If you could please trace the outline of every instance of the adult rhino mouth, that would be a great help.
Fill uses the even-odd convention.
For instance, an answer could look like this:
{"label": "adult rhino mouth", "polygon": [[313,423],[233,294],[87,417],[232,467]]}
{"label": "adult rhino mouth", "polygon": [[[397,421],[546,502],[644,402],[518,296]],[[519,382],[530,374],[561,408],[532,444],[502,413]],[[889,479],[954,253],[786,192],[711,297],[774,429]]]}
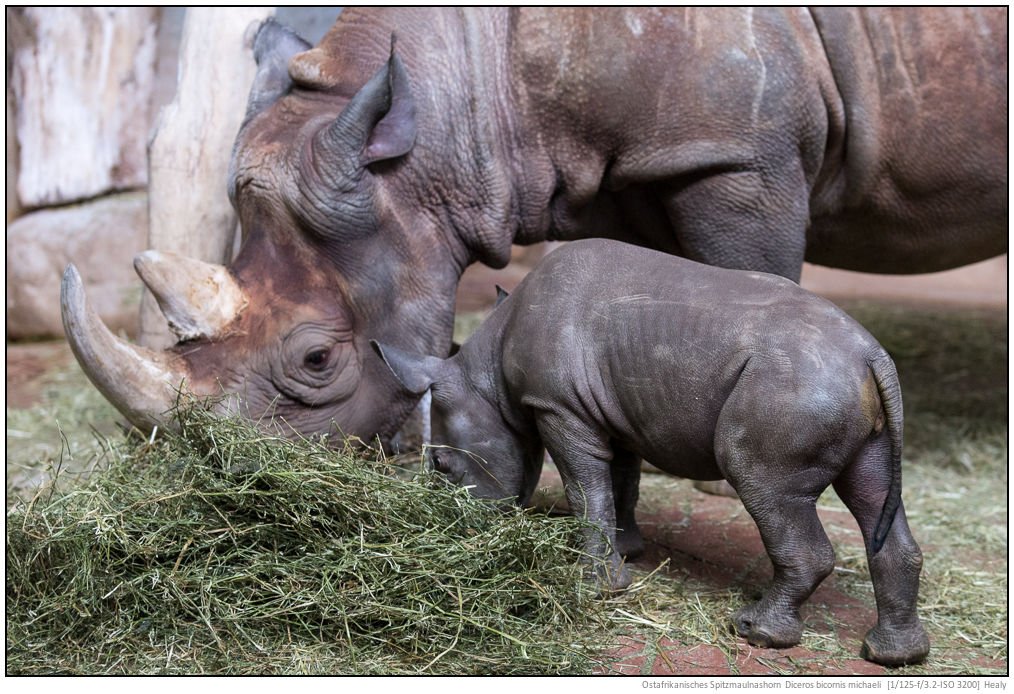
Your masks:
{"label": "adult rhino mouth", "polygon": [[[66,337],[82,369],[96,387],[134,426],[145,432],[168,424],[167,412],[172,409],[182,388],[190,386],[190,374],[182,359],[171,352],[160,352],[136,346],[116,336],[105,325],[88,302],[78,270],[70,263],[64,272],[61,290],[61,310]],[[180,340],[212,337],[226,329],[246,305],[245,295],[224,266],[208,264],[167,253],[146,251],[135,258],[135,268],[145,285],[151,290],[174,332]]]}

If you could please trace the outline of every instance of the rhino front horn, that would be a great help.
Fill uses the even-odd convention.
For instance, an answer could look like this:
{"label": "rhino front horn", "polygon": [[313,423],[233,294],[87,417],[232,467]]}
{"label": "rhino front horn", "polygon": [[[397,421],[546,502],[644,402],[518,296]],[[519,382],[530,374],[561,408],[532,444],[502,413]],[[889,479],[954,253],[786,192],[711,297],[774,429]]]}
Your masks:
{"label": "rhino front horn", "polygon": [[175,357],[135,346],[113,335],[90,306],[86,298],[80,275],[71,263],[64,272],[61,290],[61,309],[65,332],[70,345],[81,367],[95,386],[131,423],[146,433],[155,426],[165,424],[165,412],[171,408],[187,374]]}
{"label": "rhino front horn", "polygon": [[245,294],[225,267],[188,258],[173,253],[150,250],[135,256],[134,263],[136,272],[154,296],[171,329],[179,340],[214,337],[221,334],[238,316],[247,303]]}

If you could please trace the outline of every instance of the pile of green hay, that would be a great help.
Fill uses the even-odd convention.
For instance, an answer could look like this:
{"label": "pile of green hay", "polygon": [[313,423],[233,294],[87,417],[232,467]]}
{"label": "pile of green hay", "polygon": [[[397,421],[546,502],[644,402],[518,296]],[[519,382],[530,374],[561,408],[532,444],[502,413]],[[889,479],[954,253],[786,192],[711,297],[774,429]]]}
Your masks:
{"label": "pile of green hay", "polygon": [[291,441],[191,407],[177,411],[181,431],[147,442],[123,439],[105,444],[104,470],[63,490],[59,481],[7,510],[7,670],[8,674],[189,673],[243,674],[266,673],[541,673],[586,672],[593,667],[604,605],[582,578],[579,521],[516,510],[506,512],[469,496],[466,489],[444,486],[427,473],[395,476],[387,464],[310,441]]}

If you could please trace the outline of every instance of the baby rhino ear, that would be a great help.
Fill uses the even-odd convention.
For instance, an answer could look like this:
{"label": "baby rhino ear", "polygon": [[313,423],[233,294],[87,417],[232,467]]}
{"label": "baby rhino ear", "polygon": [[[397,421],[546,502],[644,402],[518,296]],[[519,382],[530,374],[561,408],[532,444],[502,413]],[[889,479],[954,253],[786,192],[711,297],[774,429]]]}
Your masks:
{"label": "baby rhino ear", "polygon": [[495,285],[497,295],[493,309],[496,308],[502,303],[509,297],[509,292],[502,287],[498,284]]}
{"label": "baby rhino ear", "polygon": [[415,354],[389,346],[383,345],[372,339],[370,343],[373,349],[389,368],[401,384],[413,395],[423,395],[438,378],[444,361],[433,356]]}

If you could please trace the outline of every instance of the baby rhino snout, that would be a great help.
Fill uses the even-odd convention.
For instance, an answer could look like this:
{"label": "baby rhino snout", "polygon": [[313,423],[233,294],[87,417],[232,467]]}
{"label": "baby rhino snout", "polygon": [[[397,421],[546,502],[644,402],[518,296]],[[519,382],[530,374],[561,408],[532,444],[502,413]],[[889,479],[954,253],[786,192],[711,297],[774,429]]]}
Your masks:
{"label": "baby rhino snout", "polygon": [[491,501],[503,510],[508,510],[518,504],[520,482],[516,480],[501,480],[489,469],[489,465],[481,458],[471,453],[450,447],[433,447],[427,449],[426,458],[428,468],[439,475],[446,483],[466,487],[473,497]]}

